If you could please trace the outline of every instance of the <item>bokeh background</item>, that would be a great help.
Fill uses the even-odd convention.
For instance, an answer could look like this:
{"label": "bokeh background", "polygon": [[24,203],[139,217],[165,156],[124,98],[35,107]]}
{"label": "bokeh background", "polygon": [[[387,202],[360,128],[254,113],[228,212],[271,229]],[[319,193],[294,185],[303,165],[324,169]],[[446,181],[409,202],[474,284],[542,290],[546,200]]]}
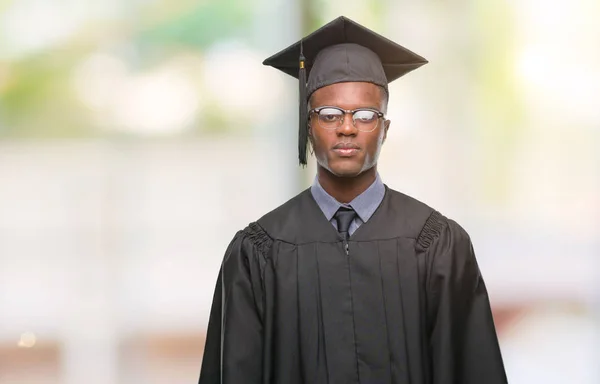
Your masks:
{"label": "bokeh background", "polygon": [[260,62],[341,13],[430,59],[430,63],[392,84],[389,116],[393,124],[380,161],[380,172],[387,185],[424,201],[460,223],[471,235],[491,299],[511,384],[600,384],[600,83],[600,3],[596,0],[445,1],[335,0],[0,0],[0,384],[40,384],[195,383],[198,378],[209,309],[220,261],[234,233],[311,184],[315,163],[302,170],[296,160],[297,82]]}

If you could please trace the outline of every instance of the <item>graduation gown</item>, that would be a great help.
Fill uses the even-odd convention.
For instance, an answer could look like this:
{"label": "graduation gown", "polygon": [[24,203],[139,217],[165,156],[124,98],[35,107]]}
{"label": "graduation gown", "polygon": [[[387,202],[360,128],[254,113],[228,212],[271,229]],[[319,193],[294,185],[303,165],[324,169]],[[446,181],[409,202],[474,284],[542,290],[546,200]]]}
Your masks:
{"label": "graduation gown", "polygon": [[199,384],[499,384],[507,382],[485,285],[479,270],[469,236],[458,224],[417,200],[386,187],[386,194],[381,204],[369,221],[361,225],[346,242],[325,217],[308,189],[236,234],[226,252],[218,278],[211,311]]}

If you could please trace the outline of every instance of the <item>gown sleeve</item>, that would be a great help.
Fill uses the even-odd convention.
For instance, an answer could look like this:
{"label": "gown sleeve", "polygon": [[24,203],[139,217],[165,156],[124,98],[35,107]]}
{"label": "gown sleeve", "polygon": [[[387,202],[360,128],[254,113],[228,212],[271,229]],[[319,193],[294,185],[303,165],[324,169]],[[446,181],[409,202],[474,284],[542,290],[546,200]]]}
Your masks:
{"label": "gown sleeve", "polygon": [[438,215],[435,225],[431,225],[435,233],[428,251],[430,272],[427,283],[430,332],[430,346],[433,384],[506,384],[507,380],[486,287],[478,266],[471,241],[468,235],[457,223]]}
{"label": "gown sleeve", "polygon": [[199,384],[260,384],[262,380],[263,325],[262,321],[263,297],[261,276],[265,265],[265,257],[271,241],[260,228],[255,225],[237,233],[227,249],[218,277],[211,309],[200,375]]}

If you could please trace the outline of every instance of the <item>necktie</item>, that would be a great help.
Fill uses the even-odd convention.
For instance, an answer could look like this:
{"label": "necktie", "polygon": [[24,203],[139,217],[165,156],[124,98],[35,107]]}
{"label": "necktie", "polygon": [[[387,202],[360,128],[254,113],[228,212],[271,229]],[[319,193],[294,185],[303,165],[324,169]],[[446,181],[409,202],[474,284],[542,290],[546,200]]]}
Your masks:
{"label": "necktie", "polygon": [[349,229],[351,223],[357,215],[353,208],[340,207],[334,216],[337,223],[338,232],[342,235],[346,241],[349,237]]}

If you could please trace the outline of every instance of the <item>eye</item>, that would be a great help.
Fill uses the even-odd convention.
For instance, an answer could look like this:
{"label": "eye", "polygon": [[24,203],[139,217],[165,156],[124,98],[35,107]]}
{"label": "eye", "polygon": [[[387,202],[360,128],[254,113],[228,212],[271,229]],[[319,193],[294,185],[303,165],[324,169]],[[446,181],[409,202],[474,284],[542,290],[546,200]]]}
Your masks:
{"label": "eye", "polygon": [[377,118],[377,113],[373,111],[369,110],[359,110],[354,113],[354,121],[358,123],[370,123],[374,122]]}
{"label": "eye", "polygon": [[332,108],[325,108],[319,111],[319,119],[324,122],[330,123],[339,120],[342,115],[342,112],[336,109]]}

